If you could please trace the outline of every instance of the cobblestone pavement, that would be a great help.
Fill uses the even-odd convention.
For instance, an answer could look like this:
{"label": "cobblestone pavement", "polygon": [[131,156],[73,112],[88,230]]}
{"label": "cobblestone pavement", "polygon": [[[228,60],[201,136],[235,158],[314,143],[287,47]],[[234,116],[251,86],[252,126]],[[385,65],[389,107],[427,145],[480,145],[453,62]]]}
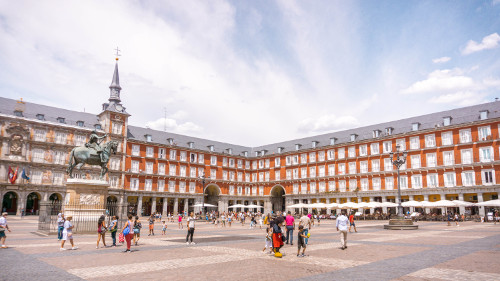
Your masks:
{"label": "cobblestone pavement", "polygon": [[[358,232],[348,234],[348,248],[344,250],[339,249],[339,235],[335,230],[334,221],[322,221],[322,225],[311,228],[311,236],[305,257],[296,257],[297,246],[286,245],[282,248],[283,258],[279,259],[263,252],[265,229],[249,229],[248,225],[235,224],[231,227],[222,228],[198,221],[194,237],[195,245],[185,245],[186,229],[178,229],[177,223],[169,223],[166,236],[161,235],[160,224],[155,227],[155,236],[147,236],[147,230],[143,230],[139,245],[132,247],[132,253],[123,253],[125,246],[109,247],[96,249],[96,235],[74,235],[78,250],[60,251],[58,238],[41,236],[36,233],[37,217],[18,218],[9,216],[9,225],[12,230],[7,239],[8,249],[0,249],[1,265],[0,280],[105,280],[126,278],[132,280],[328,280],[500,280],[500,225],[470,222],[463,223],[459,226],[449,226],[440,222],[418,222],[419,230],[403,231],[383,230],[384,221],[357,221]],[[108,234],[106,241],[109,246],[112,240]],[[294,241],[298,240],[294,231]]]}

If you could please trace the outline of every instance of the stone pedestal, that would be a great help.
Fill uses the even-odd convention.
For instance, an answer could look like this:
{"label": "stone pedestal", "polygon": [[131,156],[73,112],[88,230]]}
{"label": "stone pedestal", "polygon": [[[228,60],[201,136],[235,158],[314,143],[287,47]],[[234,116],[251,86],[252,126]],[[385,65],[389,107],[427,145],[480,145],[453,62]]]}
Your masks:
{"label": "stone pedestal", "polygon": [[388,225],[384,225],[384,229],[397,230],[414,230],[418,229],[418,225],[414,225],[412,220],[411,219],[397,218],[395,219],[390,219]]}

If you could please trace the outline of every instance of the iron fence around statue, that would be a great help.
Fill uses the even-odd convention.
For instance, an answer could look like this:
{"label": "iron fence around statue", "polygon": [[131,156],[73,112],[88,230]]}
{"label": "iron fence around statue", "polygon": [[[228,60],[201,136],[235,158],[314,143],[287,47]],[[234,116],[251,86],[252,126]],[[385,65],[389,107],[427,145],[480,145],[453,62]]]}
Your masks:
{"label": "iron fence around statue", "polygon": [[[58,214],[62,213],[65,217],[72,216],[73,233],[97,233],[99,218],[104,214],[106,225],[109,225],[113,216],[119,216],[119,206],[117,202],[107,202],[104,204],[96,204],[92,205],[86,204],[64,204],[61,202],[53,202],[48,204],[47,203],[45,210],[41,209],[39,220],[38,231],[48,234],[57,234],[58,226]],[[119,217],[118,224],[119,228],[126,219]]]}

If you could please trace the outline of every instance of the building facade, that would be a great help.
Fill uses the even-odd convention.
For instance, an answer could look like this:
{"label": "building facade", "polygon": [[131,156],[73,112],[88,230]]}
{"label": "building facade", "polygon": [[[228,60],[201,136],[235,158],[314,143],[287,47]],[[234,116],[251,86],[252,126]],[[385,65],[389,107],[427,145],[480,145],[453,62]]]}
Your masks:
{"label": "building facade", "polygon": [[[119,141],[118,153],[110,158],[108,180],[110,184],[108,201],[126,204],[127,210],[147,215],[155,212],[174,213],[202,209],[193,206],[202,202],[215,205],[218,211],[226,211],[233,204],[256,204],[262,206],[264,212],[286,210],[288,206],[301,202],[308,203],[395,201],[397,196],[397,172],[390,160],[390,152],[408,151],[407,162],[400,169],[400,183],[403,200],[434,201],[444,199],[480,202],[498,198],[500,154],[500,105],[498,101],[327,134],[258,147],[247,147],[165,132],[129,125],[128,120],[131,116],[121,103],[118,64],[115,64],[108,102],[103,104],[101,113],[95,114],[68,110],[4,98],[0,98],[0,194],[2,210],[19,215],[23,209],[28,213],[36,214],[41,201],[63,201],[65,197],[66,170],[69,153],[73,147],[85,144],[90,133],[95,130],[102,135],[107,134],[107,140]],[[99,170],[94,167],[85,167],[75,172],[75,177],[91,179],[98,177]],[[484,208],[477,208],[478,213],[484,216]],[[8,178],[17,172],[17,179]]]}

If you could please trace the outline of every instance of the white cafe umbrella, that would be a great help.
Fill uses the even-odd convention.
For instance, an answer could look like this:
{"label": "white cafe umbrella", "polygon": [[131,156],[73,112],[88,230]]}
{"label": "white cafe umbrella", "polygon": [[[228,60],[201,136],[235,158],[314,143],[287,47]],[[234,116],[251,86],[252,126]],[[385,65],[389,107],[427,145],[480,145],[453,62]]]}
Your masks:
{"label": "white cafe umbrella", "polygon": [[337,203],[332,202],[332,203],[327,204],[327,208],[331,209],[335,209],[338,208],[339,204]]}
{"label": "white cafe umbrella", "polygon": [[314,204],[309,204],[310,206],[308,207],[315,208],[326,208],[327,206],[327,204],[323,203],[312,203]]}
{"label": "white cafe umbrella", "polygon": [[438,200],[440,201],[431,202],[430,201],[426,207],[457,207],[457,205],[451,201],[449,200]]}
{"label": "white cafe umbrella", "polygon": [[477,203],[473,205],[477,206],[485,206],[500,207],[500,199],[495,199],[497,200],[493,200]]}
{"label": "white cafe umbrella", "polygon": [[207,207],[216,207],[218,206],[206,203],[204,205],[200,203],[193,205],[193,207],[204,207],[202,206]]}
{"label": "white cafe umbrella", "polygon": [[234,205],[227,207],[229,208],[244,208],[247,206],[240,204],[236,204]]}
{"label": "white cafe umbrella", "polygon": [[249,205],[247,205],[246,208],[262,208],[262,206],[253,204]]}
{"label": "white cafe umbrella", "polygon": [[354,202],[346,202],[348,203],[340,204],[338,207],[341,209],[356,209],[358,208],[358,204]]}
{"label": "white cafe umbrella", "polygon": [[397,207],[398,205],[398,204],[390,202],[384,202],[380,203],[380,206],[383,207]]}
{"label": "white cafe umbrella", "polygon": [[301,203],[297,203],[299,204],[296,204],[288,206],[288,208],[308,208],[309,206],[309,204]]}
{"label": "white cafe umbrella", "polygon": [[452,200],[452,202],[458,206],[463,206],[465,207],[470,206],[474,206],[474,203],[465,201],[457,200]]}
{"label": "white cafe umbrella", "polygon": [[411,201],[402,202],[402,206],[405,207],[427,207],[429,203],[428,201],[419,201],[409,200]]}

